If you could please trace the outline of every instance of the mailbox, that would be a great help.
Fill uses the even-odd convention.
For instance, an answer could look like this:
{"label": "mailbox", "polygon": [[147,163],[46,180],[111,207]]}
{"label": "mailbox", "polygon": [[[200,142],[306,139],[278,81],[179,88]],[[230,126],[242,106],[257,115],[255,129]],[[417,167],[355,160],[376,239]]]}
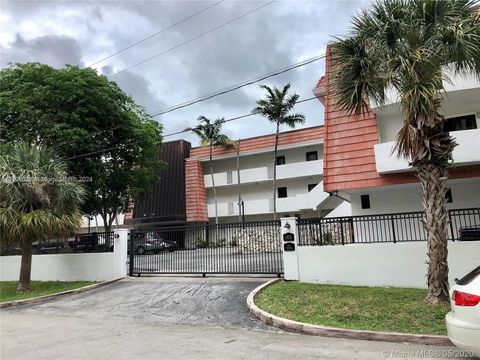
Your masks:
{"label": "mailbox", "polygon": [[287,252],[295,251],[295,244],[294,242],[295,238],[293,233],[284,233],[283,235],[284,247],[284,251]]}
{"label": "mailbox", "polygon": [[284,242],[293,242],[294,240],[294,234],[292,233],[285,233],[284,235],[283,233],[283,238]]}

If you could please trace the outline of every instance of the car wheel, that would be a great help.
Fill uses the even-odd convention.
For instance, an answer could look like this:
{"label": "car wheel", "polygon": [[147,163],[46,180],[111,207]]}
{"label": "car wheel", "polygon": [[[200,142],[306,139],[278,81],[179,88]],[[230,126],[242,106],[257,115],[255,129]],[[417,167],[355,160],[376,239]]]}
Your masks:
{"label": "car wheel", "polygon": [[36,247],[35,246],[32,250],[32,253],[35,254],[40,254],[41,252],[39,251],[41,250]]}
{"label": "car wheel", "polygon": [[169,252],[174,252],[175,249],[172,247],[170,247],[169,250]]}
{"label": "car wheel", "polygon": [[154,254],[159,254],[160,252],[160,250],[158,249],[156,249],[154,250],[153,251]]}
{"label": "car wheel", "polygon": [[143,255],[145,254],[145,250],[144,247],[141,246],[137,248],[137,252],[139,255]]}

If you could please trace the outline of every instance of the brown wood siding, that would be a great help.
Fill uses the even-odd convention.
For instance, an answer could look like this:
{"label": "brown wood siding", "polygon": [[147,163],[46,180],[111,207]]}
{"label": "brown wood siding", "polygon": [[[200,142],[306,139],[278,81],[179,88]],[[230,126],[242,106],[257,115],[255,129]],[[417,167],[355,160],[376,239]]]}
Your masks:
{"label": "brown wood siding", "polygon": [[191,146],[189,142],[182,140],[163,143],[160,147],[158,156],[160,160],[164,161],[166,165],[164,169],[157,169],[156,173],[159,178],[158,182],[152,186],[149,196],[144,200],[135,202],[132,222],[133,224],[148,223],[186,221],[185,184],[185,159],[189,157]]}

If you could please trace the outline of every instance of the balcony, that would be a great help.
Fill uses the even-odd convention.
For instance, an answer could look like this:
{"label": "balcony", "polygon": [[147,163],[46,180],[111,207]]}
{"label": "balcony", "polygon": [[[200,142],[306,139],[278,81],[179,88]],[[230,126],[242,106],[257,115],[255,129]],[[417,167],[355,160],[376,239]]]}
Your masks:
{"label": "balcony", "polygon": [[[277,179],[287,179],[321,175],[323,172],[323,160],[317,160],[313,161],[309,161],[299,162],[282,165],[277,165]],[[273,178],[273,166],[260,167],[240,170],[240,180],[242,184],[255,183],[271,181]],[[214,173],[215,186],[226,186],[238,184],[236,170]],[[204,177],[205,187],[208,188],[212,187],[211,174],[205,174]],[[205,170],[208,171],[208,165]]]}
{"label": "balcony", "polygon": [[[474,129],[472,130],[464,130],[451,132],[451,134],[455,139],[458,145],[453,152],[454,165],[472,165],[480,163],[480,129]],[[403,158],[397,158],[396,154],[393,151],[395,142],[388,142],[386,143],[376,144],[374,148],[375,153],[376,169],[378,173],[382,174],[402,172],[411,171],[412,169],[408,164],[407,160]]]}
{"label": "balcony", "polygon": [[[323,191],[323,182],[321,182],[309,192],[295,195],[290,197],[277,199],[277,212],[282,213],[297,212],[300,210],[315,210],[331,198],[329,194]],[[273,211],[273,199],[258,199],[256,200],[248,200],[244,201],[244,211],[245,215],[254,215],[272,213]],[[235,201],[218,203],[218,217],[229,216],[238,216],[239,211],[236,199]],[[215,204],[208,204],[208,217],[215,217]]]}
{"label": "balcony", "polygon": [[[447,76],[449,80],[444,79],[443,82],[444,90],[448,95],[447,100],[451,98],[452,94],[457,92],[462,93],[460,96],[469,96],[468,93],[473,92],[478,99],[478,93],[480,89],[480,80],[472,75],[454,74],[450,69],[444,69],[443,73]],[[391,87],[386,89],[386,99],[385,104],[379,104],[371,98],[370,101],[370,106],[373,111],[377,113],[389,105],[397,104],[400,101],[398,92],[393,88]]]}

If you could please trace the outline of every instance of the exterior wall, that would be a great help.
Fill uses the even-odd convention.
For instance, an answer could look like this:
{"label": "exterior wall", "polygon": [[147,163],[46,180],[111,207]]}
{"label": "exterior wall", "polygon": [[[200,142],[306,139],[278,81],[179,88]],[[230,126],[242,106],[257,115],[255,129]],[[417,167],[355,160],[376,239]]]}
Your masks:
{"label": "exterior wall", "polygon": [[[31,279],[45,281],[106,281],[127,277],[127,270],[126,266],[127,258],[127,230],[119,230],[114,233],[119,235],[119,237],[114,236],[114,249],[113,253],[87,253],[67,254],[33,255],[32,262],[32,266]],[[0,256],[0,281],[18,281],[20,270],[21,256]]]}
{"label": "exterior wall", "polygon": [[[376,188],[364,189],[357,191],[351,193],[352,216],[366,215],[385,214],[403,212],[410,212],[423,211],[421,200],[421,188],[419,184],[409,184],[411,185],[397,186],[386,188]],[[480,208],[480,178],[473,178],[466,180],[449,181],[446,186],[451,189],[453,202],[447,204],[447,209]],[[362,194],[368,194],[370,198],[370,209],[362,209],[360,198]]]}
{"label": "exterior wall", "polygon": [[[409,184],[384,188],[363,189],[351,193],[351,207],[353,216],[375,215],[423,211],[421,188],[419,184]],[[375,225],[354,221],[353,226],[355,237],[355,242],[381,242],[392,238],[394,227],[396,240],[426,240],[422,218],[405,216],[394,220],[384,217],[380,217],[376,220]],[[448,181],[447,185],[451,190],[453,202],[447,204],[447,209],[457,209],[480,208],[480,178]],[[448,239],[459,238],[459,227],[480,223],[479,215],[471,215],[465,218],[454,216],[448,229]],[[360,195],[369,195],[370,201],[370,209],[362,209]]]}
{"label": "exterior wall", "polygon": [[[328,192],[336,190],[340,191],[403,184],[414,183],[418,181],[413,173],[378,174],[376,166],[374,147],[381,141],[390,141],[395,135],[399,122],[398,108],[394,105],[381,110],[377,110],[379,122],[376,114],[372,111],[357,117],[338,110],[335,99],[331,96],[332,90],[331,72],[332,74],[331,50],[327,48],[326,67],[326,76],[315,86],[314,93],[325,104],[324,130],[325,134],[324,147],[324,190]],[[478,111],[478,94],[479,88],[474,89],[464,86],[453,91],[449,88],[447,107],[447,115],[465,113],[469,113],[473,110]],[[467,178],[480,176],[480,165],[470,165],[457,168],[451,170],[451,178]]]}
{"label": "exterior wall", "polygon": [[189,157],[191,144],[184,140],[177,140],[163,143],[159,148],[158,155],[158,159],[165,163],[165,167],[157,168],[156,173],[159,179],[151,188],[149,194],[144,200],[136,201],[133,211],[132,224],[136,225],[149,224],[162,224],[180,222],[186,222],[185,185],[185,159]]}
{"label": "exterior wall", "polygon": [[[418,288],[426,288],[427,260],[427,242],[410,242],[412,243],[356,244],[341,246],[299,246],[297,253],[298,259],[292,260],[298,262],[298,280],[311,283],[347,285],[364,286],[388,286]],[[449,242],[448,247],[449,278],[450,284],[454,284],[454,279],[462,277],[478,265],[478,260],[480,256],[480,241],[472,242]],[[289,276],[287,269],[292,268],[285,264],[285,279]]]}
{"label": "exterior wall", "polygon": [[187,161],[185,165],[186,208],[187,222],[208,222],[207,207],[207,199],[204,181],[204,175],[202,163],[198,161]]}

